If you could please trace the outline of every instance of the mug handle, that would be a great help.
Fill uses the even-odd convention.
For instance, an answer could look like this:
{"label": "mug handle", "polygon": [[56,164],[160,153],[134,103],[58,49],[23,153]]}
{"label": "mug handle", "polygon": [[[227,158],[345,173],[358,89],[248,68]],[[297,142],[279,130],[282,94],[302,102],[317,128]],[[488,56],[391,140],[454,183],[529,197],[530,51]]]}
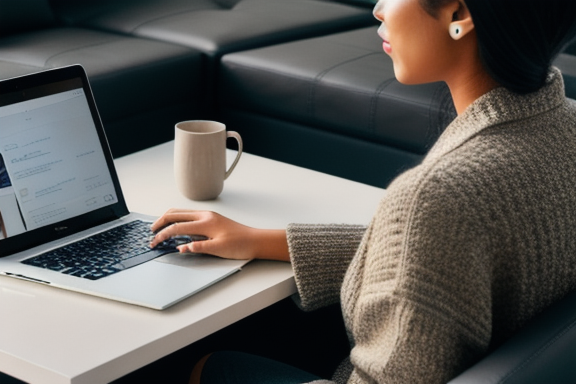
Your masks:
{"label": "mug handle", "polygon": [[226,135],[227,139],[231,137],[235,139],[238,143],[238,152],[234,161],[225,174],[224,180],[226,180],[230,175],[236,166],[239,160],[243,150],[243,143],[241,137],[237,132],[233,131],[228,131]]}

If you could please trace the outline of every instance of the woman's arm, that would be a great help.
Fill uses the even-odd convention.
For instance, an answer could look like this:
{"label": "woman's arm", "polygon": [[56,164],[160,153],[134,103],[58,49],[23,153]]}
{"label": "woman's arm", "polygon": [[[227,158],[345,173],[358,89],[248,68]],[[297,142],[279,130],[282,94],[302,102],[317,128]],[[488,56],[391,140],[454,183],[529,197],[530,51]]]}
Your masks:
{"label": "woman's arm", "polygon": [[209,240],[192,242],[178,247],[181,252],[204,253],[230,259],[264,259],[286,261],[290,261],[286,234],[286,230],[257,229],[243,225],[214,212],[171,209],[159,218],[152,226],[152,231],[157,232],[150,246],[154,247],[161,242],[177,235],[205,235]]}
{"label": "woman's arm", "polygon": [[157,234],[151,243],[152,247],[176,235],[205,235],[209,240],[192,242],[178,247],[181,252],[204,253],[231,259],[265,259],[291,262],[294,270],[296,283],[300,294],[302,309],[310,310],[334,303],[338,301],[342,280],[364,234],[366,227],[359,225],[332,224],[328,225],[292,224],[285,230],[256,229],[241,224],[213,212],[172,209],[159,218],[151,227]]}

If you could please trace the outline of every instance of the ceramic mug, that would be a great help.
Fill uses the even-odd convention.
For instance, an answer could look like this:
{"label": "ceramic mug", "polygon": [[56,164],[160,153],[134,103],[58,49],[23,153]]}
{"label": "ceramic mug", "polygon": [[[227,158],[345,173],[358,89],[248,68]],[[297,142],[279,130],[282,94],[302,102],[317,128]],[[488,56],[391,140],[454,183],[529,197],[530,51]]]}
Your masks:
{"label": "ceramic mug", "polygon": [[[190,199],[199,201],[216,199],[223,190],[224,182],[232,172],[239,161],[243,148],[242,139],[238,133],[231,131],[227,132],[224,124],[214,121],[195,120],[181,122],[175,125],[174,166],[176,184],[183,195]],[[238,141],[238,152],[235,159],[227,171],[226,168],[226,140],[231,137]]]}

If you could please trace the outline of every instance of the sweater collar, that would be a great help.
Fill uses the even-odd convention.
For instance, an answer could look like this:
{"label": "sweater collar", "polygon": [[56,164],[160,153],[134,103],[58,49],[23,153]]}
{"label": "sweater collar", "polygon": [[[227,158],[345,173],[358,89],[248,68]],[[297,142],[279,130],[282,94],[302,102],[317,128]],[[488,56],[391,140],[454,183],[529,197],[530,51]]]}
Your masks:
{"label": "sweater collar", "polygon": [[444,155],[460,146],[486,128],[516,120],[526,119],[556,108],[564,102],[565,98],[564,85],[561,72],[557,68],[552,68],[548,75],[545,85],[538,91],[524,95],[513,93],[502,87],[497,88],[487,93],[476,100],[448,126],[428,153],[425,160],[435,159]]}

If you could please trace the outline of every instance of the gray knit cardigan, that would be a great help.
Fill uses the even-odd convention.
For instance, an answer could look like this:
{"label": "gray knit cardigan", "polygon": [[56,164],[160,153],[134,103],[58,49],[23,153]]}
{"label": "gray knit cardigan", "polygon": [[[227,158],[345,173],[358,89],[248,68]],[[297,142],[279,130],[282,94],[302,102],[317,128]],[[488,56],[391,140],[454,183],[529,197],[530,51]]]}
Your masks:
{"label": "gray knit cardigan", "polygon": [[479,98],[449,125],[420,165],[402,174],[390,184],[368,228],[348,225],[290,225],[286,231],[301,305],[307,311],[340,301],[352,348],[349,369],[345,376],[349,383],[444,383],[477,361],[492,347],[498,345],[542,309],[576,287],[576,102],[565,98],[562,77],[558,70],[552,68],[545,86],[538,92],[522,96],[499,87]]}

